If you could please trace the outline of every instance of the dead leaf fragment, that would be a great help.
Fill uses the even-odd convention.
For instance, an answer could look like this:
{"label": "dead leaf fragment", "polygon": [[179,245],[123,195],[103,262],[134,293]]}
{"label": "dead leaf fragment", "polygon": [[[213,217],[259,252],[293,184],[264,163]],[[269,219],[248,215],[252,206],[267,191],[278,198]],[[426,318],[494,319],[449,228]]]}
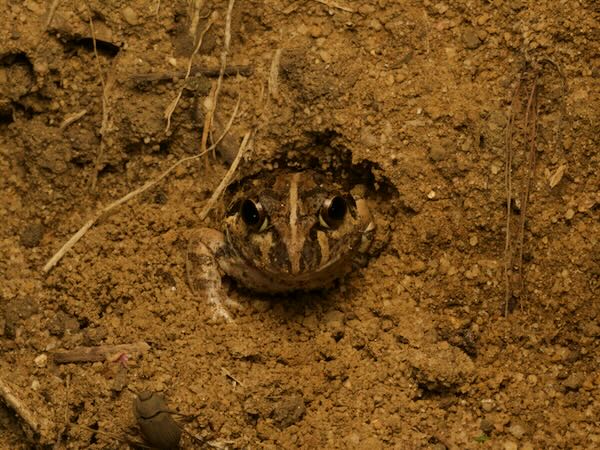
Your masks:
{"label": "dead leaf fragment", "polygon": [[561,164],[551,176],[550,175],[549,182],[550,188],[554,188],[561,180],[564,174],[566,169],[566,165],[565,164]]}

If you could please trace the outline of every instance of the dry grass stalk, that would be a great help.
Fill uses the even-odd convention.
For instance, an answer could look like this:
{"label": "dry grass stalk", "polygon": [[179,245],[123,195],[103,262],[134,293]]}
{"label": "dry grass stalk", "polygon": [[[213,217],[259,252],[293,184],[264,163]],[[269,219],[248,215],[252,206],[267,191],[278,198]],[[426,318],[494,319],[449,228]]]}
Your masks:
{"label": "dry grass stalk", "polygon": [[77,347],[71,350],[60,351],[53,353],[53,359],[56,364],[61,364],[79,362],[113,361],[115,355],[124,354],[135,356],[145,353],[151,347],[145,342],[142,341],[130,344],[103,345],[88,347]]}
{"label": "dry grass stalk", "polygon": [[[520,199],[520,214],[515,235],[511,226],[512,220],[513,182],[512,178],[514,155],[513,145],[514,127],[517,106],[521,97],[524,73],[518,83],[513,96],[506,135],[506,161],[505,172],[506,208],[505,261],[504,272],[505,298],[504,313],[506,317],[512,310],[514,300],[525,294],[525,277],[523,271],[523,258],[525,234],[525,224],[527,219],[530,195],[535,174],[538,131],[538,100],[539,88],[538,84],[543,74],[540,66],[536,64],[526,103],[523,129],[527,155],[524,183]],[[568,88],[566,78],[558,65],[551,60],[545,59],[539,63],[548,63],[556,70],[561,79],[561,107],[553,146],[555,152],[560,143],[562,124],[565,114],[565,100]]]}
{"label": "dry grass stalk", "polygon": [[0,377],[0,398],[9,408],[13,409],[20,418],[34,434],[39,435],[39,440],[41,444],[49,443],[53,434],[51,431],[53,427],[52,422],[41,415],[39,410],[34,410],[28,407],[22,399],[17,394],[9,384]]}
{"label": "dry grass stalk", "polygon": [[205,150],[207,145],[208,140],[209,132],[212,126],[212,124],[214,113],[216,97],[215,98],[216,90],[216,83],[212,82],[211,85],[211,90],[204,104],[205,108],[206,108],[201,138],[200,152],[205,154],[204,162],[205,164],[205,169],[209,170],[208,154]]}
{"label": "dry grass stalk", "polygon": [[[218,98],[220,92],[225,71],[231,38],[231,17],[235,0],[229,0],[226,20],[224,46],[220,58],[220,66],[219,75],[215,86],[211,90],[210,100],[205,117],[201,143],[201,153],[205,149],[208,138],[208,134],[212,128],[214,115],[217,106]],[[208,171],[208,159],[205,159],[205,166]]]}
{"label": "dry grass stalk", "polygon": [[[173,164],[156,179],[146,183],[141,187],[131,192],[107,206],[102,208],[94,214],[93,218],[86,222],[50,259],[43,268],[43,273],[48,273],[62,258],[66,252],[70,250],[93,225],[105,214],[111,210],[150,188],[159,182],[180,165],[186,162],[200,158],[204,154],[202,152],[196,155],[184,158]],[[240,98],[238,98],[238,102],[226,127],[221,135],[205,152],[209,152],[218,145],[218,144],[228,132],[234,120],[238,110],[240,102]]]}
{"label": "dry grass stalk", "polygon": [[100,129],[100,147],[94,163],[94,169],[90,183],[92,191],[95,191],[102,158],[104,154],[104,148],[105,146],[104,137],[108,129],[108,93],[113,83],[112,77],[105,81],[97,49],[97,43],[92,11],[87,2],[85,3],[89,16],[89,23],[92,39],[94,58],[96,62],[98,74],[102,88],[102,121]]}
{"label": "dry grass stalk", "polygon": [[85,115],[88,111],[85,109],[78,112],[70,114],[67,115],[58,128],[62,131]]}
{"label": "dry grass stalk", "polygon": [[187,81],[190,75],[192,67],[193,58],[198,52],[202,44],[204,37],[206,33],[210,28],[214,22],[212,18],[210,18],[206,26],[203,30],[199,38],[196,46],[193,51],[188,60],[187,68],[183,83],[177,95],[173,101],[169,104],[165,110],[164,117],[166,118],[167,122],[165,133],[169,131],[171,123],[171,117],[183,93],[184,88]]}
{"label": "dry grass stalk", "polygon": [[204,7],[205,3],[205,0],[187,0],[188,4],[188,8],[189,26],[188,31],[191,36],[194,36],[194,42],[196,38],[201,17],[201,11]]}
{"label": "dry grass stalk", "polygon": [[317,2],[327,6],[331,8],[339,9],[348,12],[353,13],[356,11],[355,10],[349,7],[342,5],[338,4],[338,3],[331,0],[314,0]]}
{"label": "dry grass stalk", "polygon": [[236,157],[218,186],[213,192],[213,193],[201,212],[199,217],[202,222],[206,218],[216,202],[220,197],[225,188],[229,185],[246,150],[251,135],[250,131],[245,134],[241,143]]}
{"label": "dry grass stalk", "polygon": [[232,380],[234,383],[243,387],[245,387],[245,384],[240,380],[233,375],[229,370],[224,367],[221,367],[221,371],[224,376]]}
{"label": "dry grass stalk", "polygon": [[[186,72],[183,70],[179,71],[141,73],[129,76],[129,79],[137,83],[167,81],[171,81],[182,78],[186,76]],[[249,76],[253,74],[254,68],[252,65],[229,65],[225,68],[224,75],[226,77],[238,75]],[[193,65],[189,76],[202,75],[209,77],[218,77],[220,73],[220,65],[217,67],[194,66]]]}
{"label": "dry grass stalk", "polygon": [[505,164],[505,178],[506,200],[506,219],[505,242],[504,256],[505,260],[504,274],[505,288],[505,316],[509,315],[508,314],[510,299],[512,295],[511,288],[512,258],[513,253],[512,246],[511,231],[512,209],[512,180],[513,150],[512,146],[513,142],[513,134],[514,122],[516,114],[515,110],[519,97],[521,85],[521,79],[520,79],[514,92],[511,104],[510,113],[506,131],[505,146],[506,159]]}
{"label": "dry grass stalk", "polygon": [[57,8],[60,2],[60,0],[53,0],[49,7],[48,12],[47,18],[44,27],[44,32],[47,30],[51,23],[54,17]]}
{"label": "dry grass stalk", "polygon": [[532,82],[532,86],[529,92],[524,121],[524,131],[526,136],[527,154],[527,171],[525,175],[525,186],[521,193],[520,204],[521,211],[517,227],[517,232],[513,242],[513,233],[511,228],[512,216],[512,190],[513,186],[512,177],[514,154],[512,147],[512,143],[515,111],[514,107],[519,98],[521,83],[520,79],[511,108],[511,114],[507,128],[506,155],[506,168],[505,177],[507,197],[507,208],[505,252],[505,298],[504,313],[506,317],[511,310],[511,300],[524,295],[523,258],[524,235],[531,185],[535,172],[535,166],[537,142],[537,84],[538,78],[536,74]]}
{"label": "dry grass stalk", "polygon": [[537,85],[537,76],[533,79],[533,83],[528,100],[526,111],[525,124],[525,131],[527,136],[528,152],[527,156],[528,160],[525,187],[521,200],[521,210],[517,242],[519,251],[516,264],[517,270],[518,291],[524,294],[523,257],[525,223],[527,216],[529,199],[532,181],[535,174],[535,170],[537,143],[537,119],[538,115],[537,106],[537,96],[538,92]]}
{"label": "dry grass stalk", "polygon": [[282,51],[282,49],[277,49],[274,54],[271,64],[270,68],[268,84],[268,91],[271,98],[277,98],[279,93],[278,84],[279,69]]}
{"label": "dry grass stalk", "polygon": [[165,177],[177,167],[185,162],[199,158],[202,154],[196,155],[184,158],[175,163],[164,172],[156,179],[148,182],[139,188],[131,192],[119,199],[102,208],[95,213],[92,219],[88,220],[52,257],[43,268],[43,273],[48,273],[62,258],[67,251],[71,249],[100,218],[105,214],[155,185]]}

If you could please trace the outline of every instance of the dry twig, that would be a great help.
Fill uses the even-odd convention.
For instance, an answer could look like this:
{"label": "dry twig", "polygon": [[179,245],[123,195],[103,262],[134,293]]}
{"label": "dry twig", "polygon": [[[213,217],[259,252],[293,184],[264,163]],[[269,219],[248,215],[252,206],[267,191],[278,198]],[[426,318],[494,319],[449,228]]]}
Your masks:
{"label": "dry twig", "polygon": [[191,71],[192,67],[192,62],[194,57],[200,49],[205,34],[209,30],[213,23],[212,17],[208,22],[206,26],[203,30],[198,40],[197,44],[189,58],[187,68],[182,86],[179,91],[176,97],[168,106],[165,111],[164,115],[167,121],[165,133],[169,131],[171,122],[171,117],[183,93],[185,87],[185,83],[190,76]]}
{"label": "dry twig", "polygon": [[175,163],[164,172],[156,179],[146,183],[142,186],[119,199],[102,208],[94,214],[93,218],[89,220],[56,252],[43,268],[43,273],[47,273],[57,264],[67,251],[71,249],[92,226],[105,214],[111,210],[150,188],[165,177],[177,167],[185,162],[199,158],[202,154],[196,155],[184,158]]}
{"label": "dry twig", "polygon": [[91,179],[90,185],[93,192],[96,188],[97,180],[102,158],[104,154],[105,146],[105,142],[104,138],[108,130],[108,124],[109,120],[108,113],[108,94],[114,82],[113,77],[109,76],[106,80],[103,73],[97,49],[97,41],[92,11],[86,0],[85,5],[89,15],[89,25],[92,37],[93,51],[98,73],[102,88],[102,120],[100,130],[100,147],[94,163],[94,170]]}
{"label": "dry twig", "polygon": [[[226,18],[224,46],[220,58],[220,69],[218,78],[216,84],[211,91],[210,100],[206,114],[204,124],[201,143],[201,147],[200,151],[204,152],[208,138],[208,134],[212,128],[214,113],[217,107],[218,97],[220,92],[225,71],[231,38],[231,17],[235,0],[229,0]],[[205,164],[207,170],[208,168],[208,159],[205,159]]]}
{"label": "dry twig", "polygon": [[271,64],[270,69],[268,83],[268,90],[270,98],[277,98],[279,91],[278,85],[279,71],[282,49],[277,49],[274,54]]}
{"label": "dry twig", "polygon": [[205,164],[205,169],[208,170],[209,169],[208,156],[208,152],[205,151],[208,140],[209,132],[212,126],[214,111],[216,105],[215,101],[216,101],[215,93],[216,95],[216,83],[212,82],[211,85],[211,90],[204,104],[206,109],[202,131],[201,140],[200,152],[205,154],[204,162]]}
{"label": "dry twig", "polygon": [[[43,273],[47,273],[57,264],[67,251],[69,251],[94,224],[105,214],[111,210],[150,188],[159,182],[180,165],[186,162],[200,158],[204,154],[202,152],[196,155],[184,158],[175,163],[166,170],[156,179],[146,183],[141,187],[129,193],[123,197],[102,208],[71,237],[51,258],[46,264],[43,269]],[[238,110],[240,98],[226,127],[221,135],[206,151],[207,152],[216,147],[223,138],[229,131]]]}
{"label": "dry twig", "polygon": [[51,23],[54,17],[57,8],[60,2],[60,0],[53,0],[48,10],[48,13],[46,21],[44,27],[44,32],[47,30]]}
{"label": "dry twig", "polygon": [[35,434],[39,435],[41,443],[46,443],[51,441],[52,431],[53,426],[52,422],[41,415],[39,410],[34,410],[28,407],[23,400],[19,398],[19,397],[10,385],[1,378],[0,379],[0,399],[9,407],[14,410],[21,419]]}
{"label": "dry twig", "polygon": [[[130,76],[129,79],[138,84],[148,82],[172,81],[186,76],[186,71],[173,71],[171,72],[140,73]],[[223,75],[226,77],[239,75],[246,76],[252,75],[254,70],[253,66],[249,65],[228,65],[225,69]],[[206,67],[192,66],[189,76],[202,75],[208,77],[218,77],[222,69],[214,67]]]}
{"label": "dry twig", "polygon": [[87,112],[86,108],[76,113],[68,114],[64,119],[58,128],[62,131],[85,115]]}
{"label": "dry twig", "polygon": [[56,364],[60,364],[80,362],[113,361],[116,355],[125,354],[135,356],[145,353],[150,347],[148,344],[142,341],[137,343],[112,345],[103,345],[88,347],[77,347],[71,350],[53,353],[53,359]]}
{"label": "dry twig", "polygon": [[[525,293],[525,277],[523,271],[523,259],[525,232],[525,224],[527,219],[530,195],[535,174],[538,131],[538,97],[539,89],[538,84],[543,73],[536,63],[526,103],[523,129],[526,148],[526,164],[524,180],[524,186],[521,192],[520,203],[520,216],[517,224],[516,235],[513,236],[512,223],[513,181],[513,170],[514,152],[513,147],[514,125],[517,107],[521,95],[524,73],[519,81],[512,99],[509,120],[507,126],[505,146],[506,155],[505,176],[506,200],[506,218],[504,279],[505,289],[505,298],[504,313],[507,317],[513,306],[510,304]],[[565,113],[565,98],[567,90],[567,81],[560,67],[552,61],[546,59],[539,62],[548,63],[555,68],[561,78],[562,88],[561,109],[556,126],[555,141],[553,145],[555,151],[560,143],[562,123]]]}
{"label": "dry twig", "polygon": [[330,0],[313,0],[315,1],[331,8],[334,8],[342,10],[348,12],[353,13],[356,11],[355,10],[349,7],[342,5],[341,5],[334,1]]}
{"label": "dry twig", "polygon": [[221,367],[221,371],[223,375],[230,379],[235,383],[243,387],[245,387],[245,384],[234,376],[229,370],[224,367]]}
{"label": "dry twig", "polygon": [[250,130],[244,136],[236,157],[229,168],[227,172],[216,189],[214,190],[212,195],[205,205],[199,216],[201,221],[205,219],[212,208],[221,195],[225,188],[229,185],[246,150],[251,134]]}

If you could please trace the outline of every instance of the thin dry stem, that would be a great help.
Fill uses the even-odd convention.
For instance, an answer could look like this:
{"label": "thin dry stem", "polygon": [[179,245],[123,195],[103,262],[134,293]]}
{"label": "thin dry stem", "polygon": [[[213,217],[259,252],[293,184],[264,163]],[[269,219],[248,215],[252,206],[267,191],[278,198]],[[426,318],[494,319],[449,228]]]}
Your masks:
{"label": "thin dry stem", "polygon": [[535,77],[528,100],[526,112],[525,125],[525,129],[528,136],[528,164],[525,188],[522,198],[521,212],[519,228],[518,241],[517,241],[519,249],[517,264],[520,292],[524,293],[523,266],[523,257],[524,237],[525,223],[527,216],[528,205],[531,186],[535,171],[537,134],[537,77]]}
{"label": "thin dry stem", "polygon": [[50,6],[48,11],[48,15],[44,28],[44,32],[47,31],[48,27],[50,26],[55,14],[57,8],[60,2],[60,0],[53,0]]}
{"label": "thin dry stem", "polygon": [[271,64],[270,68],[268,84],[268,89],[270,97],[277,98],[279,93],[278,84],[278,79],[280,62],[282,51],[282,49],[277,49],[274,54]]}
{"label": "thin dry stem", "polygon": [[233,375],[229,370],[224,367],[221,367],[221,371],[223,375],[229,378],[234,382],[243,387],[245,387],[245,384],[240,380]]}
{"label": "thin dry stem", "polygon": [[349,7],[342,5],[341,5],[336,2],[329,0],[313,0],[315,1],[331,8],[334,8],[353,13],[355,12],[355,10]]}
{"label": "thin dry stem", "polygon": [[60,364],[80,362],[89,362],[106,361],[110,360],[117,354],[124,353],[134,355],[138,355],[146,352],[151,347],[145,342],[142,341],[130,344],[103,345],[88,347],[77,347],[71,350],[60,351],[53,354],[53,359],[56,364]]}
{"label": "thin dry stem", "polygon": [[188,17],[190,18],[188,31],[191,36],[194,36],[194,41],[198,30],[198,25],[200,21],[201,17],[200,13],[205,4],[205,0],[188,0]]}
{"label": "thin dry stem", "polygon": [[61,124],[60,123],[59,129],[62,131],[85,115],[88,111],[85,109],[78,112],[67,115]]}
{"label": "thin dry stem", "polygon": [[519,96],[521,84],[521,80],[519,80],[514,92],[511,104],[509,119],[507,126],[506,137],[506,152],[505,175],[506,201],[506,223],[505,246],[505,265],[504,269],[505,285],[505,316],[508,316],[510,299],[512,294],[511,285],[512,251],[511,229],[512,195],[512,166],[513,152],[512,148],[513,130],[515,115],[515,109]]}
{"label": "thin dry stem", "polygon": [[205,151],[208,140],[209,132],[212,126],[214,111],[216,104],[216,84],[214,81],[211,85],[211,90],[208,97],[208,101],[206,113],[204,118],[204,122],[202,131],[200,152],[205,154],[204,162],[205,164],[205,169],[209,170],[208,153]]}
{"label": "thin dry stem", "polygon": [[81,238],[96,222],[102,216],[114,208],[126,202],[132,198],[142,193],[160,181],[182,163],[199,158],[202,154],[196,155],[184,158],[175,163],[164,172],[156,179],[145,184],[139,188],[129,193],[123,197],[102,208],[95,213],[94,217],[84,224],[52,257],[43,268],[43,273],[47,273],[57,264],[67,251],[71,249]]}
{"label": "thin dry stem", "polygon": [[[229,3],[227,7],[227,16],[225,19],[225,40],[221,54],[221,66],[219,69],[219,76],[217,79],[217,84],[212,93],[210,107],[206,114],[206,117],[204,121],[204,128],[202,131],[202,147],[200,147],[201,152],[203,150],[210,131],[212,127],[214,114],[217,108],[217,104],[221,90],[221,86],[223,83],[223,78],[227,64],[227,55],[229,52],[229,45],[231,42],[231,14],[233,11],[233,5],[235,4],[235,0],[229,0]],[[208,160],[204,161],[208,170]]]}
{"label": "thin dry stem", "polygon": [[[175,163],[165,171],[156,179],[145,184],[141,187],[129,193],[123,197],[96,212],[92,219],[85,223],[52,257],[46,264],[43,269],[43,273],[48,273],[62,258],[66,252],[70,250],[89,229],[95,224],[97,220],[112,209],[122,204],[156,184],[164,178],[177,167],[185,162],[200,158],[205,153],[201,152],[199,154],[184,158]],[[205,152],[208,152],[215,148],[228,132],[237,114],[240,103],[240,97],[238,97],[238,101],[230,119],[222,134]]]}
{"label": "thin dry stem", "polygon": [[234,160],[217,188],[214,190],[212,195],[204,207],[199,216],[201,222],[205,219],[212,208],[221,195],[225,188],[229,185],[238,166],[245,152],[251,135],[249,130],[244,136],[235,159]]}
{"label": "thin dry stem", "polygon": [[105,81],[97,49],[97,43],[92,11],[87,2],[85,3],[89,16],[89,24],[92,37],[94,60],[95,58],[99,78],[102,86],[102,121],[100,131],[100,147],[94,163],[94,170],[91,179],[91,190],[94,191],[96,187],[98,175],[102,158],[104,154],[104,150],[105,144],[104,139],[108,126],[108,91],[112,84],[112,82]]}
{"label": "thin dry stem", "polygon": [[[237,115],[241,101],[241,94],[238,94],[238,98],[232,114],[222,133],[212,144],[211,149],[216,148],[229,131],[233,123],[233,122]],[[205,138],[205,133],[203,128],[203,133],[202,137]],[[203,146],[205,146],[207,142],[203,141]]]}
{"label": "thin dry stem", "polygon": [[171,117],[183,93],[184,87],[185,89],[185,84],[189,77],[191,72],[193,59],[198,52],[202,44],[204,36],[213,24],[213,20],[210,18],[206,26],[203,30],[199,38],[196,46],[193,51],[188,60],[187,68],[183,83],[176,97],[168,106],[165,110],[164,116],[167,120],[167,124],[166,126],[165,133],[169,131],[171,123]]}
{"label": "thin dry stem", "polygon": [[25,403],[17,394],[10,385],[1,378],[0,379],[0,399],[8,406],[15,411],[20,418],[35,434],[39,434],[39,435],[43,444],[50,441],[50,436],[53,423],[41,416],[39,411],[35,411],[29,408]]}
{"label": "thin dry stem", "polygon": [[[185,77],[185,70],[180,71],[156,72],[134,74],[128,78],[136,83],[168,81]],[[228,65],[225,69],[224,76],[228,77],[237,75],[248,76],[252,75],[254,71],[254,67],[251,65]],[[208,77],[218,77],[220,72],[220,65],[217,67],[192,66],[190,76],[201,75]]]}

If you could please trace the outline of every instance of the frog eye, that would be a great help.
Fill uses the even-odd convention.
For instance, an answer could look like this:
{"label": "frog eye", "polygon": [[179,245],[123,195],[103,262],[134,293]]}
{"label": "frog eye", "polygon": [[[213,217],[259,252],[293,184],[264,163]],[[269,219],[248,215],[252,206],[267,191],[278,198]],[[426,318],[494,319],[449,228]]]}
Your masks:
{"label": "frog eye", "polygon": [[321,225],[326,228],[335,228],[340,225],[346,215],[348,208],[346,200],[340,196],[335,196],[324,201],[319,212],[319,221]]}
{"label": "frog eye", "polygon": [[240,214],[245,224],[249,227],[260,232],[265,230],[268,225],[268,219],[265,211],[260,202],[256,202],[247,198],[242,203],[240,207]]}

